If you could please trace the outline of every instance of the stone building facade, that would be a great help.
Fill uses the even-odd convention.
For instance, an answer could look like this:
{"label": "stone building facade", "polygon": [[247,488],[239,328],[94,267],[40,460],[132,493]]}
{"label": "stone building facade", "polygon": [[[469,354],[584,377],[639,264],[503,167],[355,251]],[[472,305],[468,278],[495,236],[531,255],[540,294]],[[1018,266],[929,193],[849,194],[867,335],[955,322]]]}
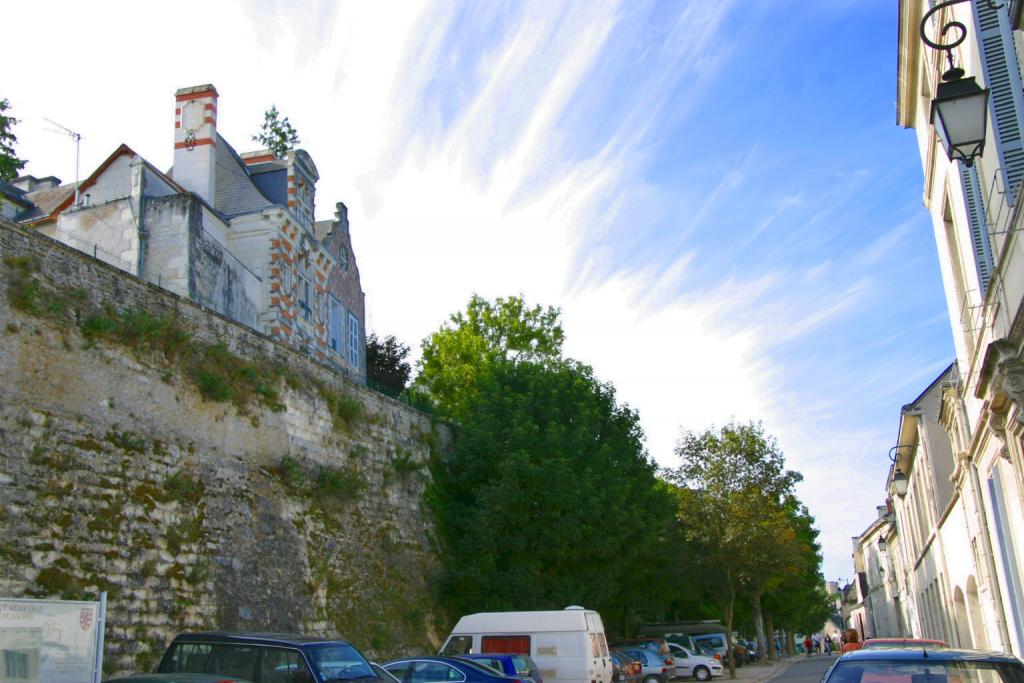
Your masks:
{"label": "stone building facade", "polygon": [[[903,410],[887,486],[893,515],[885,524],[898,544],[886,546],[902,563],[897,578],[905,634],[940,639],[957,646],[998,649],[1024,655],[1024,324],[1024,191],[1024,92],[1020,66],[1024,52],[1024,4],[1017,0],[993,4],[982,0],[941,6],[924,27],[934,36],[953,20],[966,27],[966,39],[952,50],[955,62],[990,92],[986,142],[974,165],[948,160],[931,119],[931,105],[946,66],[945,55],[926,46],[920,36],[922,22],[934,4],[926,0],[899,1],[897,116],[899,125],[915,129],[924,173],[924,204],[932,219],[957,361]],[[905,476],[908,484],[905,494],[896,485]]]}
{"label": "stone building facade", "polygon": [[293,150],[280,160],[266,150],[240,154],[217,132],[218,92],[211,84],[177,90],[174,111],[174,166],[164,173],[123,144],[79,185],[77,199],[74,184],[63,185],[55,178],[18,177],[8,188],[10,217],[25,225],[189,299],[274,338],[357,379],[365,381],[365,301],[352,248],[346,206],[337,202],[334,220],[315,222],[317,168],[306,150]]}

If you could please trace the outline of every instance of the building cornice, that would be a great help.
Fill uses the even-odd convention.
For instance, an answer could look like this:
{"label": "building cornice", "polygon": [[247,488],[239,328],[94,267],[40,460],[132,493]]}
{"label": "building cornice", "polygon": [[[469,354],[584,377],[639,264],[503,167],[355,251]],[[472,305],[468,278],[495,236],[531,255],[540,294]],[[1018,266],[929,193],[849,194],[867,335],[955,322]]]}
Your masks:
{"label": "building cornice", "polygon": [[905,128],[914,128],[915,124],[919,99],[916,94],[919,88],[918,80],[920,72],[919,66],[921,43],[918,32],[921,21],[921,0],[899,0],[898,34],[897,91],[897,124]]}

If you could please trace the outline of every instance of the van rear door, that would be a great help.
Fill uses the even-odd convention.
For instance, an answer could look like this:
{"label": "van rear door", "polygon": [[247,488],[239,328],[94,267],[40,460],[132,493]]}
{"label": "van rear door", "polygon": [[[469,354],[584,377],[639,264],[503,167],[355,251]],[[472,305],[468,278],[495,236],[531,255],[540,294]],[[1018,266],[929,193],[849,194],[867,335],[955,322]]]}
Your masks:
{"label": "van rear door", "polygon": [[612,683],[613,675],[613,669],[603,629],[603,624],[597,614],[592,612],[585,613],[588,636],[587,645],[589,649],[588,658],[588,669],[591,673],[591,683]]}

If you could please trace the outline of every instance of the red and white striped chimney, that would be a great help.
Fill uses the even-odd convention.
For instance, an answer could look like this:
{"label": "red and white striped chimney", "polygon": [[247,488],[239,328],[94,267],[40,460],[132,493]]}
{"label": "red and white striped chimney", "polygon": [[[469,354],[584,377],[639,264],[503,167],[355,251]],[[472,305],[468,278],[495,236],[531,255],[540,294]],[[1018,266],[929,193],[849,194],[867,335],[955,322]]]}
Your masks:
{"label": "red and white striped chimney", "polygon": [[216,159],[216,125],[218,93],[213,85],[206,84],[180,89],[176,92],[173,178],[177,183],[194,192],[213,206],[215,195]]}

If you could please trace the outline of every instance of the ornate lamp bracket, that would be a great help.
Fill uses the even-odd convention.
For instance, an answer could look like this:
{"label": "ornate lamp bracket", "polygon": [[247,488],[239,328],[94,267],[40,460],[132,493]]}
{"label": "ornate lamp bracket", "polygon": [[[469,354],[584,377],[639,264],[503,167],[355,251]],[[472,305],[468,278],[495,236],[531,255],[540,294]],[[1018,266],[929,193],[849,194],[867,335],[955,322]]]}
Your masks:
{"label": "ornate lamp bracket", "polygon": [[[920,35],[923,42],[930,47],[939,51],[945,51],[948,65],[947,71],[943,73],[942,79],[947,82],[962,78],[965,73],[963,69],[956,66],[953,57],[953,50],[965,41],[967,36],[967,28],[961,21],[951,20],[943,24],[934,41],[929,37],[926,29],[933,16],[947,7],[972,0],[946,0],[933,6],[923,17],[920,26]],[[1002,5],[998,4],[992,0],[976,0],[980,2],[986,2],[991,9],[1001,9]],[[949,32],[955,33],[949,38],[945,38]]]}

